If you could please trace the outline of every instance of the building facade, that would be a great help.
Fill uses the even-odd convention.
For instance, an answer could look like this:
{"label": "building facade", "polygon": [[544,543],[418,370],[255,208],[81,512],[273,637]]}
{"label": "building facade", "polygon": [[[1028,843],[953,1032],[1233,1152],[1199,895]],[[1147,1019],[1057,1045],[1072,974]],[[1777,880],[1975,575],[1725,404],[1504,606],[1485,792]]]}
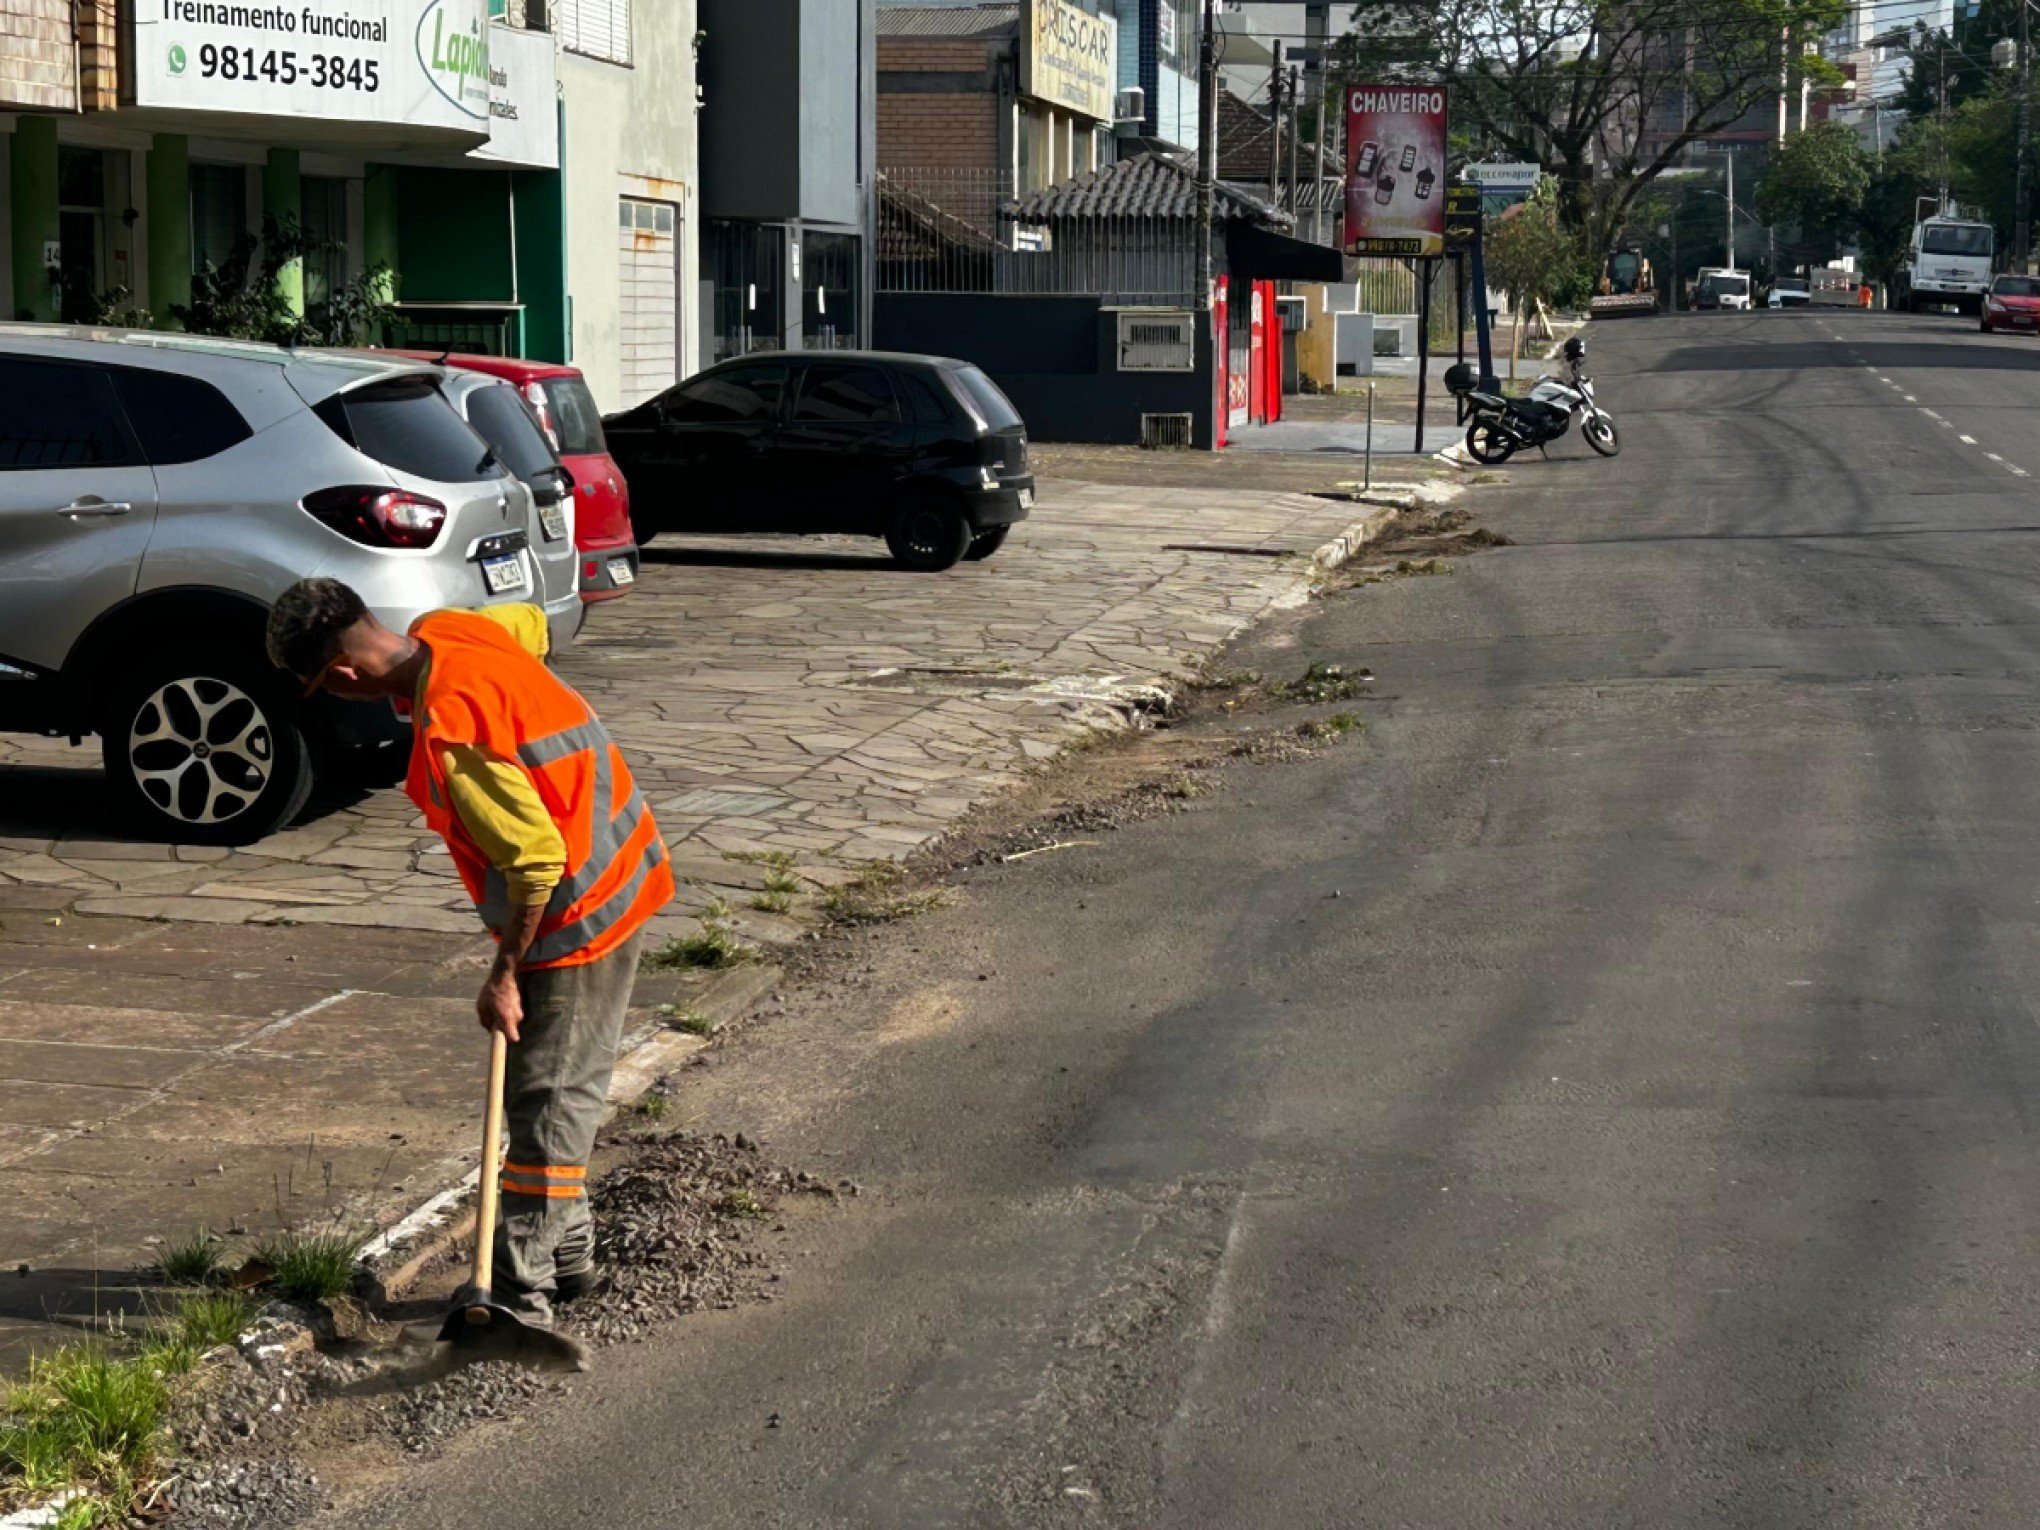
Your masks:
{"label": "building facade", "polygon": [[10,257],[0,275],[0,313],[38,320],[110,319],[174,326],[216,292],[215,274],[244,260],[266,271],[263,234],[298,230],[304,242],[272,279],[284,308],[318,326],[364,293],[395,300],[395,319],[364,339],[575,361],[605,408],[620,407],[690,371],[696,243],[684,231],[698,215],[693,0],[554,0],[364,0],[225,5],[215,0],[120,0],[113,8],[0,0],[6,76],[0,87],[0,195]]}
{"label": "building facade", "polygon": [[849,348],[869,344],[878,141],[876,0],[701,0],[702,192],[700,304],[704,317],[698,360],[701,365],[760,349]]}
{"label": "building facade", "polygon": [[995,177],[1024,195],[1112,162],[1127,76],[1119,11],[1132,11],[1141,0],[1005,0],[992,4],[888,3],[878,8],[878,124],[880,164],[920,171],[968,171]]}

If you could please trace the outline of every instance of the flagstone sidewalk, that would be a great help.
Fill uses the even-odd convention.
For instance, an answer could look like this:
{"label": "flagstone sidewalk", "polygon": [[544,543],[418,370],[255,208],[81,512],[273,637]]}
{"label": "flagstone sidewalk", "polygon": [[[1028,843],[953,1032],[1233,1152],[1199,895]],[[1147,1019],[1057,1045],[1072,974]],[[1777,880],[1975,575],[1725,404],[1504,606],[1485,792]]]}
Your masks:
{"label": "flagstone sidewalk", "polygon": [[[996,557],[934,576],[897,571],[878,543],[851,539],[663,539],[646,549],[642,585],[629,599],[598,607],[558,670],[599,709],[639,776],[689,886],[682,913],[734,884],[729,854],[784,851],[813,883],[837,881],[865,862],[902,856],[943,833],[975,804],[1091,727],[1110,727],[1190,673],[1228,636],[1309,584],[1313,557],[1333,557],[1386,511],[1314,496],[1043,483],[1041,506]],[[315,801],[298,824],[243,851],[175,847],[126,839],[105,820],[94,749],[0,735],[0,884],[56,891],[75,913],[216,924],[275,923],[472,932],[474,919],[445,854],[398,790]]]}

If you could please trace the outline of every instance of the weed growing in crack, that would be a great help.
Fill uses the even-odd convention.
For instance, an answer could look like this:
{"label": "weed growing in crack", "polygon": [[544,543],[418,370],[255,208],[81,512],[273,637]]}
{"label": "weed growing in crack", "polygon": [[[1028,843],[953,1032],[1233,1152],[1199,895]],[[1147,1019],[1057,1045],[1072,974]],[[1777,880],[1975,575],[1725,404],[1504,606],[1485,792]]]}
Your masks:
{"label": "weed growing in crack", "polygon": [[880,862],[868,868],[855,879],[830,889],[823,900],[822,913],[833,924],[860,925],[884,923],[923,914],[947,902],[946,890],[938,888],[911,890],[900,885],[906,880],[905,869],[895,862]]}
{"label": "weed growing in crack", "polygon": [[658,1011],[665,1024],[672,1029],[702,1037],[712,1036],[718,1028],[717,1022],[711,1017],[698,1011],[682,1011],[673,1005],[660,1005]]}
{"label": "weed growing in crack", "polygon": [[742,850],[744,851],[725,851],[722,858],[727,862],[739,864],[760,865],[783,871],[791,867],[794,861],[794,855],[788,851]]}
{"label": "weed growing in crack", "polygon": [[1315,741],[1326,741],[1335,739],[1351,731],[1364,728],[1364,724],[1355,714],[1348,712],[1337,712],[1324,717],[1307,721],[1298,726],[1297,732],[1300,737]]}
{"label": "weed growing in crack", "polygon": [[701,929],[691,934],[674,937],[658,948],[646,952],[640,959],[640,970],[646,972],[701,969],[720,970],[757,961],[760,955],[756,947],[742,941],[724,922],[730,912],[726,904],[719,915],[713,912],[717,905],[712,904],[710,911],[704,913]]}
{"label": "weed growing in crack", "polygon": [[769,1214],[769,1210],[750,1190],[739,1187],[728,1190],[714,1204],[714,1210],[725,1215],[750,1220],[764,1220]]}
{"label": "weed growing in crack", "polygon": [[1363,694],[1373,679],[1371,671],[1363,669],[1350,674],[1341,666],[1314,660],[1302,676],[1296,680],[1271,682],[1266,685],[1267,694],[1275,699],[1316,705],[1352,699]]}
{"label": "weed growing in crack", "polygon": [[314,1232],[286,1231],[258,1243],[251,1258],[269,1269],[271,1286],[287,1301],[325,1301],[344,1294],[352,1286],[361,1240],[340,1231]]}
{"label": "weed growing in crack", "polygon": [[792,908],[792,896],[790,892],[768,889],[754,894],[749,901],[749,907],[758,911],[779,914],[786,914]]}

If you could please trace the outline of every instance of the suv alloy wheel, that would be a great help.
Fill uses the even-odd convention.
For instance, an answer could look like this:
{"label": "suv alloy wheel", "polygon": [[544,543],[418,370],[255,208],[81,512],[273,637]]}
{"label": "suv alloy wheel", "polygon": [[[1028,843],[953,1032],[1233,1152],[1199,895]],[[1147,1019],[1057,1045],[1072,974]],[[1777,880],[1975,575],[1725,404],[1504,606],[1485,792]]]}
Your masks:
{"label": "suv alloy wheel", "polygon": [[146,662],[117,685],[101,730],[102,754],[108,777],[127,812],[157,837],[184,843],[239,844],[254,841],[287,825],[303,807],[312,786],[312,771],[295,701],[279,675],[258,659],[227,648],[192,648]]}

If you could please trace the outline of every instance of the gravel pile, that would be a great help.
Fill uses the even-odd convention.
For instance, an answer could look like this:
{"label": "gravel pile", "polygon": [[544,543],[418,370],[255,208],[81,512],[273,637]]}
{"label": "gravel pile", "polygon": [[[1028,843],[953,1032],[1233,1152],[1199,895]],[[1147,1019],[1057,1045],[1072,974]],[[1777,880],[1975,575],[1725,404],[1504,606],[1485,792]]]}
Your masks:
{"label": "gravel pile", "polygon": [[766,1258],[750,1241],[753,1231],[773,1224],[776,1199],[790,1193],[836,1194],[856,1192],[850,1183],[833,1184],[764,1161],[750,1139],[679,1133],[637,1141],[628,1162],[604,1175],[590,1191],[597,1228],[597,1258],[607,1275],[595,1293],[563,1309],[562,1327],[595,1345],[632,1340],[658,1321],[705,1308],[728,1308],[764,1282]]}
{"label": "gravel pile", "polygon": [[383,1420],[388,1430],[409,1453],[430,1455],[474,1424],[511,1417],[536,1396],[559,1386],[557,1379],[536,1374],[500,1361],[473,1365],[411,1391],[397,1394],[382,1405]]}
{"label": "gravel pile", "polygon": [[172,1484],[166,1496],[172,1506],[168,1517],[160,1522],[168,1530],[279,1530],[308,1518],[323,1505],[323,1492],[316,1477],[295,1458],[283,1456],[216,1464],[208,1468],[191,1468],[186,1476]]}

